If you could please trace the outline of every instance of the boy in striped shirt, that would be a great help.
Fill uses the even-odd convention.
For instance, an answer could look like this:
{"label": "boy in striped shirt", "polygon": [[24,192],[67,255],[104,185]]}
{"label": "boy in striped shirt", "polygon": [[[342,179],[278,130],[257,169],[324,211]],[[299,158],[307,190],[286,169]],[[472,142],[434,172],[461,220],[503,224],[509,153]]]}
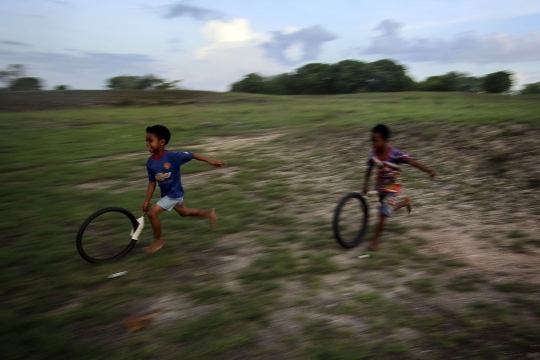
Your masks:
{"label": "boy in striped shirt", "polygon": [[364,196],[368,191],[368,184],[373,166],[377,167],[376,183],[375,187],[378,193],[380,204],[378,208],[380,212],[379,221],[374,238],[369,246],[370,250],[377,251],[380,236],[384,228],[387,218],[393,216],[391,214],[404,206],[410,214],[412,208],[412,202],[409,197],[399,202],[397,198],[401,190],[401,171],[400,164],[405,163],[411,165],[429,174],[430,180],[434,179],[436,175],[434,171],[426,167],[413,159],[405,153],[388,145],[390,132],[387,126],[381,124],[374,127],[371,132],[371,141],[373,149],[369,154],[363,190]]}

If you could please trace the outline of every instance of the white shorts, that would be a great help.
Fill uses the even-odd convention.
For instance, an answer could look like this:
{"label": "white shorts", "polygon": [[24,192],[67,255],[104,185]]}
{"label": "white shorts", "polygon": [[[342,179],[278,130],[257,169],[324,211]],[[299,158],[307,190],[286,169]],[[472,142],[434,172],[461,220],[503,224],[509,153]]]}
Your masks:
{"label": "white shorts", "polygon": [[171,211],[175,206],[183,203],[183,197],[177,198],[171,198],[167,196],[161,198],[156,204],[164,209],[168,211]]}

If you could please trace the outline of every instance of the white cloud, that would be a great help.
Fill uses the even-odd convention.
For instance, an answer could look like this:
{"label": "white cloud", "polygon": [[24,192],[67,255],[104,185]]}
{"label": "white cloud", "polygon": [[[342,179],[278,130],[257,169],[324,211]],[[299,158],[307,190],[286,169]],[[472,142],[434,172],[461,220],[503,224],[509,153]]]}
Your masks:
{"label": "white cloud", "polygon": [[[492,0],[477,0],[473,1],[464,1],[462,6],[456,2],[448,2],[444,5],[437,2],[429,2],[433,6],[432,13],[428,12],[427,20],[413,23],[406,26],[407,30],[414,30],[441,27],[451,25],[469,23],[476,23],[512,19],[523,16],[540,13],[540,2],[536,0],[517,0],[502,2],[503,1],[495,2]],[[437,13],[444,16],[433,16],[434,9],[437,9]]]}
{"label": "white cloud", "polygon": [[29,45],[29,44],[17,41],[4,40],[0,40],[0,45],[18,46],[30,47],[32,45]]}
{"label": "white cloud", "polygon": [[207,23],[200,32],[207,38],[210,43],[209,45],[201,48],[196,51],[196,58],[200,60],[206,60],[213,56],[228,49],[236,49],[257,46],[270,38],[265,33],[257,33],[252,30],[248,19],[237,18],[228,22],[218,20]]}
{"label": "white cloud", "polygon": [[535,83],[540,82],[540,71],[531,71],[529,72],[525,71],[523,72],[518,72],[514,74],[515,85],[519,87],[526,84]]}
{"label": "white cloud", "polygon": [[230,21],[212,21],[206,24],[201,31],[201,32],[207,39],[216,43],[221,43],[240,42],[254,40],[263,40],[268,37],[261,33],[256,33],[251,30],[249,20],[241,18],[237,18]]}
{"label": "white cloud", "polygon": [[287,26],[289,27],[285,27],[282,31],[282,33],[288,35],[288,34],[292,34],[301,30],[301,28],[296,26]]}
{"label": "white cloud", "polygon": [[216,10],[195,6],[188,5],[180,3],[176,3],[162,7],[161,9],[165,9],[163,16],[164,18],[169,19],[181,17],[190,17],[197,20],[216,19],[221,18],[225,15],[221,12]]}
{"label": "white cloud", "polygon": [[184,84],[189,87],[189,83],[205,84],[211,88],[225,90],[231,83],[239,80],[248,73],[256,72],[265,75],[275,75],[292,70],[290,66],[316,59],[324,42],[330,41],[338,37],[319,25],[313,26],[308,28],[288,27],[283,30],[270,33],[262,33],[254,31],[251,27],[249,20],[242,18],[238,18],[230,21],[215,20],[206,24],[201,31],[210,44],[196,50],[195,57],[199,62],[198,66],[188,70],[189,76],[184,72],[183,76],[191,81]]}
{"label": "white cloud", "polygon": [[298,43],[289,46],[283,53],[285,56],[290,62],[297,63],[301,61],[303,56],[303,51],[302,44]]}
{"label": "white cloud", "polygon": [[196,64],[189,68],[175,74],[176,78],[182,78],[187,79],[183,86],[219,90],[227,90],[230,84],[241,79],[245,75],[252,72],[256,72],[266,75],[273,75],[290,70],[278,62],[266,56],[265,52],[260,45],[272,39],[271,34],[257,32],[252,29],[249,20],[240,18],[229,21],[211,21],[204,26],[201,32],[208,41],[208,45],[198,49],[195,54]]}
{"label": "white cloud", "polygon": [[540,32],[535,32],[521,36],[511,36],[506,34],[496,33],[483,36],[479,36],[471,32],[466,32],[454,35],[451,39],[435,38],[405,38],[399,33],[403,24],[390,20],[384,20],[374,29],[381,32],[379,36],[373,38],[370,46],[362,51],[363,54],[376,54],[385,56],[396,57],[402,60],[417,61],[434,61],[450,63],[462,62],[486,64],[491,63],[508,63],[540,61]]}
{"label": "white cloud", "polygon": [[[299,62],[316,60],[321,50],[322,45],[327,42],[337,39],[336,35],[330,32],[320,25],[316,25],[308,28],[299,29],[287,28],[283,31],[273,31],[273,40],[263,43],[262,47],[266,50],[267,56],[275,59],[284,64],[291,65],[299,64]],[[301,55],[298,57],[298,48],[301,48]]]}
{"label": "white cloud", "polygon": [[251,28],[249,20],[240,18],[229,21],[216,20],[207,23],[200,32],[212,43],[196,51],[196,58],[200,60],[209,59],[210,56],[216,56],[215,51],[229,49],[237,49],[257,46],[264,50],[268,59],[274,59],[285,65],[297,64],[303,61],[315,60],[320,52],[321,45],[325,42],[338,38],[319,25],[313,26],[308,28],[288,27],[281,31],[275,31],[271,33],[255,33]]}

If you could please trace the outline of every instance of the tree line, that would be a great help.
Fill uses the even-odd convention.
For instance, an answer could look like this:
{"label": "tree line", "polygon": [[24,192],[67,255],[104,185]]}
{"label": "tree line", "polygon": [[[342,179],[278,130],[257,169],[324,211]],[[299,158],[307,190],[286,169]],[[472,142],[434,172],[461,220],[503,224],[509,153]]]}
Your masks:
{"label": "tree line", "polygon": [[25,67],[20,64],[11,64],[4,69],[0,71],[0,82],[5,84],[5,89],[15,91],[41,90],[42,86],[40,78],[29,77],[25,76]]}
{"label": "tree line", "polygon": [[[106,87],[112,90],[165,90],[178,89],[178,84],[180,80],[169,81],[151,74],[142,76],[133,76],[123,75],[110,78],[106,80]],[[35,91],[44,89],[43,80],[39,78],[26,76],[26,69],[24,65],[20,64],[12,64],[0,71],[0,83],[4,83],[4,88],[0,87],[0,90],[23,91]],[[55,90],[69,90],[69,85],[58,85],[53,88]]]}
{"label": "tree line", "polygon": [[[483,91],[491,93],[501,93],[509,90],[512,84],[511,73],[506,71],[500,71],[480,77],[469,76],[468,74],[453,71],[443,75],[429,77],[423,81],[417,82],[407,75],[405,66],[388,59],[383,59],[369,63],[355,60],[344,60],[334,64],[312,63],[303,66],[290,73],[286,73],[265,77],[255,73],[248,74],[243,79],[232,84],[230,91],[238,92],[283,95],[304,95],[345,94],[363,92],[434,91]],[[527,93],[532,93],[536,89],[540,93],[538,86],[534,87],[535,84],[526,84]]]}
{"label": "tree line", "polygon": [[[344,94],[362,92],[432,91],[466,91],[498,93],[508,91],[512,85],[511,72],[501,71],[478,77],[455,71],[442,75],[428,77],[425,81],[416,82],[406,74],[406,67],[388,59],[384,59],[368,63],[355,60],[344,60],[334,64],[314,63],[305,65],[292,72],[265,77],[255,73],[248,74],[241,80],[232,84],[230,91],[237,92],[284,95],[301,95]],[[142,76],[122,75],[106,79],[106,87],[112,90],[165,90],[178,89],[179,80],[170,81],[150,74]],[[5,85],[0,90],[25,91],[43,90],[43,79],[26,76],[26,68],[20,64],[12,64],[0,71],[0,83]],[[540,94],[540,83],[524,84],[521,94]],[[69,90],[69,85],[56,85],[53,90]]]}
{"label": "tree line", "polygon": [[178,89],[177,84],[181,80],[168,81],[150,74],[151,75],[139,76],[125,76],[125,75],[113,77],[106,80],[107,85],[106,85],[109,89],[118,90],[165,90]]}

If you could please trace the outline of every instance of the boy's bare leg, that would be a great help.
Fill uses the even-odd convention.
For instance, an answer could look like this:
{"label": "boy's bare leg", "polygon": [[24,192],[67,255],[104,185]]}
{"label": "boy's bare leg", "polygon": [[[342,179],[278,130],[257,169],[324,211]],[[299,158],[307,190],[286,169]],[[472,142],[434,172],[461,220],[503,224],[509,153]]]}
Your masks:
{"label": "boy's bare leg", "polygon": [[379,213],[379,222],[373,239],[369,246],[369,249],[373,251],[377,251],[378,247],[378,243],[383,230],[385,225],[387,216],[382,213]]}
{"label": "boy's bare leg", "polygon": [[159,216],[165,209],[156,204],[156,205],[152,206],[150,210],[147,215],[151,223],[154,235],[154,240],[152,244],[147,247],[143,248],[144,251],[151,253],[155,252],[163,247],[165,243],[162,238],[161,228],[161,224],[159,218]]}
{"label": "boy's bare leg", "polygon": [[400,202],[395,205],[393,210],[396,211],[403,207],[407,207],[407,210],[409,214],[412,210],[412,200],[409,198],[406,199]]}
{"label": "boy's bare leg", "polygon": [[192,208],[188,208],[183,204],[176,205],[174,208],[182,217],[187,216],[192,216],[203,217],[209,221],[213,230],[217,225],[217,218],[216,213],[214,208],[210,211],[206,211],[198,209]]}

